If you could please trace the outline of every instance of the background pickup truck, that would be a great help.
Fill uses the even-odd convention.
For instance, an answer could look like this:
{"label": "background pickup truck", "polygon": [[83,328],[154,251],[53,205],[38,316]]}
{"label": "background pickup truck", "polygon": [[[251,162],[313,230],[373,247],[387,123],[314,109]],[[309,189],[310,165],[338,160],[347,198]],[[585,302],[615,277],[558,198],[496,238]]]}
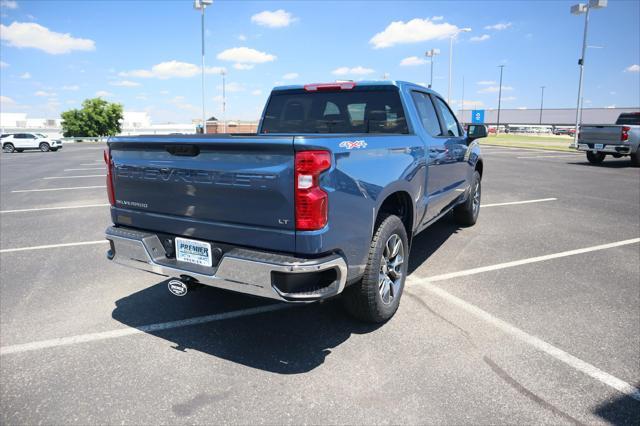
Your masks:
{"label": "background pickup truck", "polygon": [[474,225],[479,214],[483,165],[476,139],[487,135],[485,126],[470,126],[467,134],[441,96],[421,86],[404,82],[346,82],[275,88],[271,93],[256,135],[213,135],[112,137],[104,154],[108,166],[107,187],[114,226],[107,229],[106,238],[111,242],[107,257],[115,262],[174,278],[168,284],[170,292],[181,296],[197,283],[287,302],[312,302],[341,294],[349,312],[362,320],[384,322],[397,311],[406,276],[411,238],[451,210],[461,225]]}
{"label": "background pickup truck", "polygon": [[607,155],[611,155],[616,158],[629,155],[633,166],[640,166],[640,154],[639,150],[640,140],[640,112],[634,112],[632,113],[621,113],[614,125],[600,125],[580,126],[578,137],[578,150],[585,151],[589,162],[593,164],[598,164],[602,163]]}

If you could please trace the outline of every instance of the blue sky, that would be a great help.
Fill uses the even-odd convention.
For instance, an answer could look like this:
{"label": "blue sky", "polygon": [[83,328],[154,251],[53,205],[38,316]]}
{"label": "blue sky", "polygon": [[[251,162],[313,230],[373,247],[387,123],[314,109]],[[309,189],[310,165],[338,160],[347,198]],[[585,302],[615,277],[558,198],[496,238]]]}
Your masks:
{"label": "blue sky", "polygon": [[[453,101],[460,103],[463,77],[465,84],[464,100],[480,108],[497,107],[498,65],[505,64],[503,102],[505,108],[539,108],[540,86],[545,85],[545,107],[574,107],[577,93],[578,66],[584,18],[568,13],[573,1],[488,1],[468,2],[304,1],[290,2],[216,1],[206,11],[206,106],[208,115],[220,116],[221,68],[227,69],[227,119],[256,119],[273,85],[331,81],[338,79],[379,79],[386,73],[391,79],[428,82],[428,64],[424,63],[424,51],[436,47],[442,52],[435,60],[434,89],[447,96],[449,35],[461,28],[470,27],[473,31],[459,34],[454,46]],[[122,102],[129,111],[148,111],[155,123],[189,121],[200,116],[200,17],[190,1],[2,1],[0,85],[3,112],[26,112],[32,117],[56,118],[61,111],[79,106],[83,99],[99,94],[112,101]],[[607,9],[592,10],[588,45],[586,64],[585,107],[637,107],[640,103],[640,2],[610,0]]]}

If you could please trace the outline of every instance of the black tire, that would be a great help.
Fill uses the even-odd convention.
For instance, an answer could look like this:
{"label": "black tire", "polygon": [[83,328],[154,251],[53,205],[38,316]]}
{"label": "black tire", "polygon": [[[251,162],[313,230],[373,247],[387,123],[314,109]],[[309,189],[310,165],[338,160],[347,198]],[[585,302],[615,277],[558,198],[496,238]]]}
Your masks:
{"label": "black tire", "polygon": [[636,167],[640,167],[640,152],[635,152],[637,153],[630,154],[631,164],[631,165]]}
{"label": "black tire", "polygon": [[597,152],[587,151],[586,154],[587,160],[592,164],[601,164],[604,160],[606,156],[607,155],[601,152]]}
{"label": "black tire", "polygon": [[15,150],[15,148],[13,144],[11,143],[5,143],[3,146],[3,151],[7,153],[13,153]]}
{"label": "black tire", "polygon": [[466,201],[463,203],[458,205],[453,209],[454,217],[457,223],[462,226],[473,226],[477,221],[479,215],[481,202],[481,177],[478,171],[476,169],[473,176],[470,187],[470,191]]}
{"label": "black tire", "polygon": [[[346,288],[342,296],[346,310],[357,319],[368,322],[381,323],[390,319],[398,309],[407,273],[409,254],[409,248],[406,230],[400,218],[394,215],[389,215],[380,219],[378,225],[371,242],[368,259],[362,279],[358,282]],[[396,245],[399,240],[401,244],[396,251]],[[392,245],[391,249],[387,247],[388,243]]]}
{"label": "black tire", "polygon": [[44,152],[48,152],[51,149],[49,144],[45,142],[41,142],[39,145],[39,147],[40,151]]}

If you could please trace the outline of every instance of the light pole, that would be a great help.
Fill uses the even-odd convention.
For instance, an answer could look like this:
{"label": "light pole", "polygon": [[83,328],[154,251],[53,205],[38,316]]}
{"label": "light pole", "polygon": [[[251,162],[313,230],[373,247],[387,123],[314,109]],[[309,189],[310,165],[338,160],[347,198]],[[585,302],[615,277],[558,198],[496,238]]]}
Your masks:
{"label": "light pole", "polygon": [[607,0],[589,0],[589,3],[580,3],[572,6],[570,10],[572,14],[576,15],[585,14],[585,19],[582,50],[581,57],[578,62],[580,69],[579,84],[576,111],[576,120],[573,147],[577,149],[578,141],[579,126],[581,122],[582,105],[581,105],[583,86],[583,80],[585,56],[587,45],[588,26],[590,9],[597,9],[607,7]]}
{"label": "light pole", "polygon": [[500,134],[499,133],[500,118],[501,102],[501,93],[502,87],[503,73],[503,69],[505,65],[499,65],[500,71],[499,93],[498,106],[497,116],[496,135]]}
{"label": "light pole", "polygon": [[541,86],[541,100],[540,109],[539,124],[542,124],[543,103],[544,97],[544,90],[546,86]]}
{"label": "light pole", "polygon": [[430,68],[431,72],[430,73],[430,82],[428,87],[431,89],[432,88],[433,80],[433,66],[434,60],[436,55],[440,54],[440,50],[438,49],[431,49],[425,52],[425,56],[430,58]]}
{"label": "light pole", "polygon": [[223,133],[226,133],[226,79],[225,81],[226,74],[226,70],[223,69],[221,72],[222,78],[222,107],[223,129]]}
{"label": "light pole", "polygon": [[201,11],[201,50],[202,62],[201,66],[202,78],[202,130],[203,134],[206,133],[206,123],[205,100],[205,27],[204,29],[205,21],[205,8],[213,3],[213,0],[194,0],[194,8]]}
{"label": "light pole", "polygon": [[462,120],[464,125],[464,104],[465,86],[465,79],[463,75],[462,80],[462,89],[461,108],[462,113],[461,116],[461,122]]}
{"label": "light pole", "polygon": [[462,28],[457,30],[454,34],[451,35],[450,40],[449,63],[449,77],[448,88],[447,103],[450,104],[451,100],[451,95],[452,75],[452,71],[453,49],[453,43],[458,34],[462,32],[468,32],[472,31],[471,28]]}

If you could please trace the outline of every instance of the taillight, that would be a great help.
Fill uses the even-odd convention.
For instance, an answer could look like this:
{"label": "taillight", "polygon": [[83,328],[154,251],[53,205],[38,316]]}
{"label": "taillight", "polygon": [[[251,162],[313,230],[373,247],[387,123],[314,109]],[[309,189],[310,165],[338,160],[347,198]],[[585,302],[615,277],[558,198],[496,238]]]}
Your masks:
{"label": "taillight", "polygon": [[623,126],[622,128],[621,139],[619,140],[623,141],[627,141],[629,139],[629,135],[628,132],[632,129],[628,126]]}
{"label": "taillight", "polygon": [[107,171],[106,180],[107,191],[109,202],[113,207],[115,204],[115,199],[113,182],[112,169],[113,164],[110,156],[110,152],[108,148],[104,150],[104,160],[106,164]]}
{"label": "taillight", "polygon": [[295,154],[295,203],[296,229],[305,231],[322,229],[326,225],[328,214],[328,196],[326,192],[320,188],[319,181],[320,174],[331,167],[331,157],[329,151],[302,151]]}

